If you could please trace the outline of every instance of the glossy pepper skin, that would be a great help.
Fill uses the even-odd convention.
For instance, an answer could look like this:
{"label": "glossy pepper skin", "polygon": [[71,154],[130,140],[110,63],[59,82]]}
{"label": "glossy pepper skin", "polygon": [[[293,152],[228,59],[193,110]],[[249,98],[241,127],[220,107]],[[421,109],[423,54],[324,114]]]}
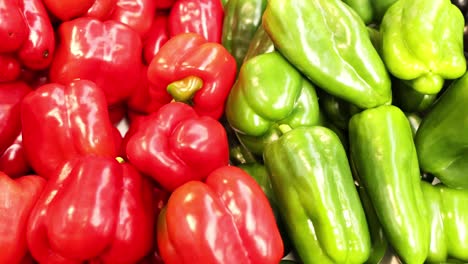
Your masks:
{"label": "glossy pepper skin", "polygon": [[142,44],[140,36],[133,30],[126,26],[118,22],[110,20],[104,22],[91,18],[80,18],[62,23],[58,29],[59,42],[57,47],[56,54],[50,69],[50,82],[66,84],[77,78],[89,80],[95,82],[97,86],[103,90],[109,105],[123,102],[137,86],[142,68]]}
{"label": "glossy pepper skin", "polygon": [[58,167],[71,158],[88,154],[93,154],[111,157],[115,157],[117,152],[113,137],[113,126],[109,118],[106,101],[103,93],[94,83],[84,80],[76,80],[66,86],[53,83],[42,86],[24,98],[21,108],[21,119],[23,135],[23,142],[27,158],[36,172],[42,177],[49,178]]}
{"label": "glossy pepper skin", "polygon": [[0,2],[0,38],[2,41],[0,44],[0,53],[11,52],[18,50],[26,39],[28,35],[28,28],[25,19],[22,14],[21,9],[21,4],[20,0],[5,0]]}
{"label": "glossy pepper skin", "polygon": [[468,261],[468,242],[466,238],[466,233],[468,230],[468,211],[465,209],[468,202],[468,191],[449,188],[441,184],[435,185],[425,182],[421,182],[421,186],[426,204],[429,211],[429,216],[431,227],[431,242],[427,261],[433,263],[447,261],[447,258],[453,258],[464,261]]}
{"label": "glossy pepper skin", "polygon": [[236,132],[239,139],[244,146],[254,154],[261,156],[265,145],[279,138],[282,133],[282,126],[294,128],[301,126],[318,124],[319,118],[319,107],[315,90],[311,83],[305,78],[277,52],[272,52],[265,54],[259,55],[245,62],[241,68],[237,81],[232,88],[226,103],[226,117],[231,126]]}
{"label": "glossy pepper skin", "polygon": [[448,0],[399,0],[387,10],[380,27],[382,34],[382,57],[390,73],[397,78],[407,81],[410,87],[423,94],[437,94],[442,88],[445,79],[455,79],[460,77],[466,72],[466,63],[463,50],[463,38],[464,18],[459,9]]}
{"label": "glossy pepper skin", "polygon": [[420,166],[423,171],[433,174],[445,184],[453,188],[468,188],[468,155],[467,151],[468,135],[464,132],[468,126],[466,100],[468,100],[468,73],[461,78],[453,82],[429,111],[423,119],[416,135],[415,140]]}
{"label": "glossy pepper skin", "polygon": [[46,7],[54,16],[63,21],[70,20],[79,17],[83,15],[92,7],[96,0],[84,0],[80,1],[66,0],[59,1],[49,0],[43,0],[43,2]]}
{"label": "glossy pepper skin", "polygon": [[30,216],[27,228],[27,242],[32,255],[39,263],[81,263],[86,260],[99,260],[103,263],[134,263],[149,253],[153,240],[153,226],[154,222],[152,184],[135,170],[129,163],[120,164],[115,158],[94,156],[84,156],[69,161],[56,171],[54,176],[49,179],[45,188]]}
{"label": "glossy pepper skin", "polygon": [[173,102],[162,107],[156,112],[151,114],[129,140],[126,149],[127,156],[130,161],[137,169],[156,180],[161,186],[170,191],[191,180],[204,180],[214,169],[228,164],[229,156],[227,137],[223,127],[218,121],[212,118],[198,115],[193,108],[183,103]]}
{"label": "glossy pepper skin", "polygon": [[98,19],[102,21],[107,19],[114,11],[116,7],[117,0],[95,0],[92,6],[89,8],[84,16]]}
{"label": "glossy pepper skin", "polygon": [[233,55],[236,60],[238,69],[241,67],[244,57],[249,47],[250,42],[261,23],[261,19],[267,3],[267,0],[229,0],[224,9],[225,14],[223,22],[222,39],[222,45]]}
{"label": "glossy pepper skin", "polygon": [[358,107],[343,100],[335,96],[329,94],[320,90],[319,89],[318,93],[321,110],[327,118],[327,120],[340,129],[347,130],[348,128],[349,119],[355,114],[361,111]]}
{"label": "glossy pepper skin", "polygon": [[437,98],[437,94],[424,94],[417,91],[410,87],[408,82],[394,78],[392,82],[393,98],[393,104],[398,107],[405,112],[421,112],[425,111],[431,107]]}
{"label": "glossy pepper skin", "polygon": [[218,119],[223,115],[225,102],[235,80],[236,74],[236,65],[235,60],[232,56],[221,44],[207,41],[200,35],[193,33],[186,33],[173,37],[164,44],[151,62],[148,69],[148,77],[150,82],[155,87],[149,92],[156,95],[153,97],[159,97],[158,93],[162,93],[166,90],[173,97],[175,101],[187,102],[193,106],[197,113]]}
{"label": "glossy pepper skin", "polygon": [[272,210],[265,195],[259,185],[246,173],[238,168],[230,166],[223,166],[209,174],[205,182],[193,181],[186,183],[173,192],[166,207],[159,216],[157,234],[158,246],[165,264],[201,263],[206,264],[217,263],[267,263],[276,264],[281,260],[283,252],[283,245],[275,221]]}
{"label": "glossy pepper skin", "polygon": [[169,17],[169,30],[171,37],[184,33],[196,33],[204,37],[209,42],[221,43],[223,26],[224,13],[223,6],[220,0],[176,0],[170,10]]}
{"label": "glossy pepper skin", "polygon": [[148,65],[150,64],[153,58],[159,51],[162,46],[169,40],[168,17],[165,13],[157,12],[152,23],[150,28],[147,34],[145,35],[143,43],[143,56],[145,64]]}
{"label": "glossy pepper skin", "polygon": [[355,168],[358,180],[367,193],[388,240],[402,260],[406,263],[423,263],[427,256],[429,245],[429,232],[430,228],[427,218],[427,213],[420,185],[420,176],[418,162],[411,129],[405,114],[398,108],[394,106],[381,106],[373,109],[368,109],[353,116],[350,121],[349,126],[350,151],[351,161]]}
{"label": "glossy pepper skin", "polygon": [[361,108],[370,108],[391,103],[391,83],[385,66],[370,40],[365,25],[360,18],[350,7],[339,0],[329,0],[309,1],[305,0],[291,1],[273,0],[268,2],[263,18],[263,26],[278,50],[296,67],[315,84],[331,94],[341,98]]}
{"label": "glossy pepper skin", "polygon": [[42,1],[40,0],[23,0],[23,4],[21,10],[29,30],[28,36],[17,53],[19,59],[24,66],[34,70],[42,70],[48,68],[52,61],[54,56],[56,43],[55,40],[55,33],[51,23],[50,19]]}
{"label": "glossy pepper skin", "polygon": [[275,51],[275,49],[274,44],[269,36],[262,26],[258,26],[257,30],[251,40],[248,48],[244,57],[243,63],[249,59],[261,54],[268,53]]}
{"label": "glossy pepper skin", "polygon": [[28,218],[46,183],[45,179],[41,177],[33,175],[24,176],[17,179],[13,179],[3,172],[0,172],[0,188],[2,191],[2,195],[0,195],[0,238],[0,263],[19,263],[25,256],[27,252],[26,233],[26,229]]}
{"label": "glossy pepper skin", "polygon": [[19,61],[15,56],[11,54],[3,53],[4,54],[0,54],[0,83],[5,82],[12,82],[16,80],[20,77],[21,71],[21,65]]}
{"label": "glossy pepper skin", "polygon": [[27,160],[25,152],[21,133],[19,133],[15,140],[4,152],[0,154],[0,171],[2,171],[11,177],[15,178],[26,175],[32,171],[32,169],[29,161]]}
{"label": "glossy pepper skin", "polygon": [[156,0],[117,0],[116,5],[110,18],[111,19],[122,23],[128,26],[137,32],[140,36],[144,36],[149,30],[153,21],[155,15],[156,9]]}
{"label": "glossy pepper skin", "polygon": [[337,135],[329,129],[321,126],[299,127],[286,133],[276,141],[267,145],[263,155],[279,210],[286,223],[287,229],[299,257],[303,263],[362,263],[368,259],[370,252],[370,238],[365,215],[351,173],[345,151]]}

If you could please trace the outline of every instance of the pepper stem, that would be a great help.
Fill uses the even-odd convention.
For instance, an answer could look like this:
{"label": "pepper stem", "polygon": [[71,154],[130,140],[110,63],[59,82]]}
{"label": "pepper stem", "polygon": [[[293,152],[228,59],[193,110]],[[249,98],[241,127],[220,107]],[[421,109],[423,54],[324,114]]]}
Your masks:
{"label": "pepper stem", "polygon": [[193,97],[196,91],[200,90],[203,86],[203,81],[201,78],[194,76],[189,76],[183,79],[170,83],[167,87],[167,92],[173,97],[175,101],[182,102],[186,102],[190,101]]}
{"label": "pepper stem", "polygon": [[278,126],[279,131],[283,134],[284,134],[292,130],[292,128],[287,124],[282,124]]}
{"label": "pepper stem", "polygon": [[125,161],[122,157],[118,156],[119,157],[114,158],[121,164],[125,163]]}

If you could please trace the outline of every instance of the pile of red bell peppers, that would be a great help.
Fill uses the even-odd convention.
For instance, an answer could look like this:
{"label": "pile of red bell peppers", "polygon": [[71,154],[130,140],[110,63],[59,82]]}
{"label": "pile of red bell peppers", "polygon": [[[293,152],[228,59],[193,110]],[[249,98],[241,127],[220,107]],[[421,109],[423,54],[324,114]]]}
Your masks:
{"label": "pile of red bell peppers", "polygon": [[[411,264],[468,261],[468,194],[468,118],[468,77],[463,49],[463,10],[447,0],[123,0],[0,0],[0,264],[236,264],[321,263],[378,263],[390,253]],[[408,30],[410,24],[418,30]]]}

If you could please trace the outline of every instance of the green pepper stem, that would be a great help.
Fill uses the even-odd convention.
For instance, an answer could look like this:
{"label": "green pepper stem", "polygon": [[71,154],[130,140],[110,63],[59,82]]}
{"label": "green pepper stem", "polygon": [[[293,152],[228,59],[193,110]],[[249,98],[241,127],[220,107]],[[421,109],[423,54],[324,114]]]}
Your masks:
{"label": "green pepper stem", "polygon": [[287,124],[282,124],[278,126],[278,128],[282,134],[284,134],[292,130],[292,128]]}
{"label": "green pepper stem", "polygon": [[201,78],[194,76],[189,76],[183,79],[170,83],[167,87],[167,92],[173,97],[175,101],[182,102],[186,102],[190,101],[193,97],[196,91],[200,90],[203,86],[203,81]]}

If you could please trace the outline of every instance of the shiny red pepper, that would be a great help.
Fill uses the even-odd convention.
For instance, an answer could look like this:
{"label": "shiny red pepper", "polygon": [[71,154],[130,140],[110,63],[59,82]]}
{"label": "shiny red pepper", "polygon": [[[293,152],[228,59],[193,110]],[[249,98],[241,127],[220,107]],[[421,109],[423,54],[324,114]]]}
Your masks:
{"label": "shiny red pepper", "polygon": [[182,33],[186,33],[190,32],[197,33],[201,35],[210,42],[214,42],[221,43],[224,14],[223,6],[220,0],[177,0],[171,8],[169,18],[169,30],[172,37]]}
{"label": "shiny red pepper", "polygon": [[20,133],[16,138],[12,145],[9,146],[0,156],[0,171],[4,172],[11,177],[15,178],[29,174],[32,170],[29,161],[27,160],[22,141],[22,134]]}
{"label": "shiny red pepper", "polygon": [[41,177],[32,175],[24,176],[14,180],[10,178],[6,173],[0,171],[0,191],[1,189],[0,201],[0,263],[19,263],[25,257],[27,252],[26,233],[27,222],[31,212],[43,189],[46,183],[45,179]]}
{"label": "shiny red pepper", "polygon": [[165,13],[158,12],[156,15],[148,32],[145,36],[143,43],[143,57],[146,64],[149,65],[154,56],[158,53],[161,47],[169,40],[168,17]]}
{"label": "shiny red pepper", "polygon": [[22,104],[21,115],[24,150],[35,172],[48,179],[58,167],[68,160],[75,157],[89,154],[93,154],[110,157],[116,157],[117,152],[113,136],[114,127],[110,121],[104,94],[94,83],[86,80],[76,80],[66,86],[54,83],[44,85],[25,97]]}
{"label": "shiny red pepper", "polygon": [[111,20],[103,22],[96,19],[88,18],[79,18],[74,20],[65,22],[61,24],[58,30],[59,41],[55,57],[50,69],[50,76],[51,82],[66,84],[73,80],[78,78],[85,79],[95,82],[97,86],[104,90],[108,104],[112,105],[126,100],[132,91],[137,86],[142,68],[142,45],[140,36],[133,30],[126,26],[118,22]]}
{"label": "shiny red pepper", "polygon": [[53,0],[42,0],[44,4],[51,13],[57,18],[63,21],[70,20],[81,16],[85,14],[95,3],[100,1],[96,0],[78,0],[80,1],[72,0],[59,0],[61,1]]}
{"label": "shiny red pepper", "polygon": [[151,62],[148,69],[148,77],[153,86],[151,93],[160,93],[166,90],[176,101],[189,102],[200,115],[206,115],[218,119],[222,116],[226,99],[235,80],[236,74],[236,61],[232,56],[221,44],[206,41],[203,37],[195,33],[185,33],[172,38],[164,44]]}
{"label": "shiny red pepper", "polygon": [[39,70],[48,68],[52,61],[55,50],[55,33],[47,12],[41,0],[23,0],[22,13],[28,26],[29,32],[28,37],[18,51],[18,57],[22,64],[30,69]]}
{"label": "shiny red pepper", "polygon": [[93,5],[89,8],[84,16],[89,17],[95,18],[100,20],[104,20],[108,18],[113,12],[116,6],[117,0],[95,0]]}
{"label": "shiny red pepper", "polygon": [[48,182],[36,205],[31,213],[27,230],[27,242],[32,255],[39,263],[81,263],[88,260],[92,263],[135,263],[149,253],[153,244],[154,220],[152,183],[140,174],[128,163],[121,164],[114,158],[94,156],[87,156],[68,161]]}
{"label": "shiny red pepper", "polygon": [[2,0],[0,3],[0,53],[9,52],[13,52],[19,49],[28,36],[28,28],[25,19],[22,14],[21,9],[22,4],[22,0]]}
{"label": "shiny red pepper", "polygon": [[156,0],[117,0],[115,9],[110,18],[116,21],[118,21],[128,26],[133,29],[143,37],[149,30],[153,21],[155,15],[156,9]]}
{"label": "shiny red pepper", "polygon": [[0,55],[0,82],[9,82],[17,80],[19,78],[21,71],[21,65],[17,58],[11,54],[3,53],[1,54]]}
{"label": "shiny red pepper", "polygon": [[131,163],[142,172],[152,177],[164,188],[171,191],[191,180],[202,180],[210,173],[217,168],[228,164],[229,154],[227,136],[223,127],[218,121],[206,116],[200,116],[189,106],[182,103],[174,102],[164,106],[154,113],[148,116],[140,126],[140,128],[128,141],[126,149],[127,156]]}
{"label": "shiny red pepper", "polygon": [[188,182],[174,191],[169,199],[166,209],[162,211],[158,221],[157,236],[158,246],[165,264],[210,264],[221,263],[225,264],[250,263],[278,264],[283,256],[283,244],[268,200],[260,187],[253,178],[237,167],[225,166],[213,171],[207,178],[205,183],[196,181]]}

